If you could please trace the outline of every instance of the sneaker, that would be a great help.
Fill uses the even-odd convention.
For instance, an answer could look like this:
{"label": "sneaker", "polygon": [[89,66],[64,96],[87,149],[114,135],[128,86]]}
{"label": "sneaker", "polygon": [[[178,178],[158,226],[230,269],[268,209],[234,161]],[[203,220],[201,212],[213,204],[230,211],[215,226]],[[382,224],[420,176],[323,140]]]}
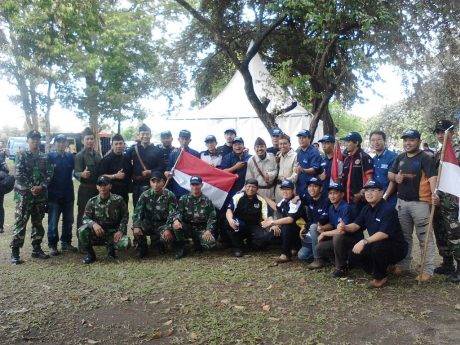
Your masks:
{"label": "sneaker", "polygon": [[432,277],[433,276],[427,273],[422,273],[418,275],[417,275],[415,279],[419,282],[426,282],[430,280],[431,280]]}
{"label": "sneaker", "polygon": [[387,283],[387,279],[386,277],[384,278],[379,280],[375,279],[371,280],[369,284],[369,287],[374,288],[381,288]]}
{"label": "sneaker", "polygon": [[284,254],[281,254],[276,260],[277,263],[286,263],[292,260],[292,259]]}
{"label": "sneaker", "polygon": [[66,252],[73,252],[75,253],[79,251],[78,248],[70,244],[64,243],[62,243],[61,246],[61,251]]}
{"label": "sneaker", "polygon": [[311,264],[307,265],[307,269],[318,269],[322,268],[326,266],[326,264],[323,260],[319,259],[314,259],[314,260]]}
{"label": "sneaker", "polygon": [[335,269],[332,274],[333,277],[336,278],[342,278],[347,276],[347,271],[343,269]]}
{"label": "sneaker", "polygon": [[48,255],[53,256],[58,256],[60,253],[57,248],[56,246],[51,246],[50,248],[49,246],[50,252],[50,254]]}
{"label": "sneaker", "polygon": [[40,246],[35,246],[31,254],[31,257],[34,258],[42,259],[43,260],[48,259],[51,257],[43,251]]}

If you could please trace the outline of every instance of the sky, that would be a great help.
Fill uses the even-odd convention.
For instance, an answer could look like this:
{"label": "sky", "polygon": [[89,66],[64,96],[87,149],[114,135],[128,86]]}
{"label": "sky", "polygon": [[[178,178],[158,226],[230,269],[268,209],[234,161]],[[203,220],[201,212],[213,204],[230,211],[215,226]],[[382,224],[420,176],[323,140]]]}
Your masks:
{"label": "sky", "polygon": [[[383,65],[378,70],[382,81],[375,81],[370,88],[363,89],[363,95],[366,100],[362,103],[358,103],[353,106],[350,111],[351,113],[366,119],[376,115],[386,106],[397,102],[405,97],[405,93],[400,75],[398,73],[396,68],[388,65]],[[7,125],[13,127],[22,128],[24,123],[24,117],[22,109],[8,98],[16,93],[15,87],[11,85],[5,80],[0,79],[0,127]],[[54,105],[50,114],[50,121],[52,127],[64,132],[74,132],[79,131],[85,126],[84,122],[78,119],[73,112],[57,104]],[[166,113],[168,105],[166,99],[144,99],[143,104],[149,113],[157,115]],[[188,108],[193,98],[194,90],[189,90],[182,99],[182,104],[183,108]],[[123,126],[135,125],[138,123],[128,121]]]}

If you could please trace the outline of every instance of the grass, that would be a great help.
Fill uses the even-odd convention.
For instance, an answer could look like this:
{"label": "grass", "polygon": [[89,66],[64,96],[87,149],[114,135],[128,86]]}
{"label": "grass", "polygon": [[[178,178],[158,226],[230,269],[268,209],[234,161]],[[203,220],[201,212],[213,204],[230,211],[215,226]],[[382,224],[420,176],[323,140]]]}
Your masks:
{"label": "grass", "polygon": [[14,208],[13,197],[10,193],[5,199],[6,219],[6,233],[0,236],[0,343],[107,344],[136,344],[141,343],[164,344],[381,344],[457,344],[460,337],[459,322],[459,286],[445,283],[442,277],[437,277],[430,283],[421,285],[414,282],[412,277],[392,278],[389,285],[380,291],[366,289],[367,277],[362,271],[354,271],[350,279],[332,279],[328,270],[308,272],[302,264],[297,262],[277,266],[273,265],[273,258],[278,253],[276,249],[236,259],[223,252],[193,255],[178,261],[169,254],[162,257],[156,256],[141,262],[135,259],[132,252],[122,253],[116,262],[108,262],[104,257],[104,248],[98,248],[99,261],[89,267],[81,264],[81,254],[66,254],[43,262],[30,259],[30,238],[26,239],[23,254],[26,261],[22,266],[9,265],[9,245]]}

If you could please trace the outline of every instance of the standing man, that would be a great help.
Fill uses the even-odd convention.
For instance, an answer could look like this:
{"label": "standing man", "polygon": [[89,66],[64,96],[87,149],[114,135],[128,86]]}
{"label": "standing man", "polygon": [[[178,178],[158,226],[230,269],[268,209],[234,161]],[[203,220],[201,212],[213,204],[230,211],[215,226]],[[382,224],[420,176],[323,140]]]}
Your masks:
{"label": "standing man", "polygon": [[[427,235],[430,211],[430,202],[437,202],[437,198],[435,195],[436,178],[437,179],[435,166],[433,158],[423,152],[420,148],[421,141],[419,131],[410,129],[403,132],[402,138],[405,152],[397,156],[389,173],[389,179],[397,184],[397,206],[398,216],[405,239],[408,244],[408,254],[395,268],[394,273],[399,274],[409,270],[412,259],[412,240],[414,227],[418,239],[421,252],[423,252]],[[427,244],[426,263],[423,273],[417,276],[417,280],[423,282],[430,280],[433,274],[434,267],[435,248],[432,236]]]}
{"label": "standing man", "polygon": [[322,159],[320,153],[315,147],[311,145],[311,141],[312,137],[310,131],[304,129],[299,131],[297,135],[300,146],[297,155],[297,163],[296,172],[298,176],[296,190],[298,195],[302,195],[307,193],[307,185],[309,180],[313,177],[317,177],[318,174],[321,173],[321,163]]}
{"label": "standing man", "polygon": [[50,249],[50,255],[55,256],[59,254],[57,247],[59,239],[58,229],[59,219],[62,213],[62,222],[61,247],[62,251],[78,251],[71,243],[72,239],[72,229],[74,218],[73,212],[74,204],[74,190],[73,186],[72,175],[74,168],[74,157],[72,153],[66,152],[67,146],[67,139],[65,135],[60,134],[55,137],[55,145],[56,151],[48,153],[48,159],[53,168],[53,176],[48,188],[48,245]]}
{"label": "standing man", "polygon": [[222,156],[221,152],[217,149],[217,141],[215,136],[213,135],[209,135],[205,138],[205,142],[207,149],[208,150],[200,152],[200,158],[211,166],[216,167],[220,166],[222,161]]}
{"label": "standing man", "polygon": [[233,151],[223,157],[221,167],[224,170],[238,175],[238,177],[229,193],[228,194],[230,198],[243,188],[246,179],[247,167],[247,162],[251,156],[244,150],[244,140],[240,137],[235,137],[232,145]]}
{"label": "standing man", "polygon": [[[6,161],[6,153],[4,149],[0,147],[0,173],[3,173],[5,177],[8,173],[9,175],[9,170]],[[0,233],[4,233],[4,220],[5,216],[4,209],[3,203],[4,205],[4,196],[6,195],[0,192]]]}
{"label": "standing man", "polygon": [[177,199],[184,195],[188,194],[188,191],[184,188],[183,188],[174,180],[172,170],[176,163],[182,149],[185,151],[198,158],[200,158],[200,154],[196,151],[190,148],[189,145],[191,141],[191,132],[187,130],[182,130],[179,132],[179,136],[178,140],[180,144],[180,148],[177,148],[172,151],[169,157],[168,165],[167,169],[169,170],[165,172],[165,177],[170,177],[168,188],[173,192]]}
{"label": "standing man", "polygon": [[16,205],[15,214],[15,222],[13,228],[13,238],[10,245],[12,249],[11,260],[12,264],[19,264],[22,262],[20,258],[20,249],[23,246],[27,222],[31,217],[32,227],[31,237],[33,250],[32,253],[33,258],[46,259],[50,256],[42,251],[41,244],[44,234],[44,229],[42,223],[44,217],[46,206],[48,188],[52,175],[52,168],[47,156],[39,151],[41,135],[38,131],[34,130],[27,133],[28,150],[17,153],[16,160],[15,177],[16,179],[14,188]]}
{"label": "standing man", "polygon": [[161,144],[158,145],[158,148],[162,151],[163,155],[164,162],[164,166],[167,167],[169,159],[169,156],[174,149],[172,145],[173,139],[171,132],[168,130],[160,133],[160,136]]}
{"label": "standing man", "polygon": [[324,154],[321,165],[322,172],[319,176],[320,180],[323,181],[323,188],[322,190],[325,197],[327,198],[329,183],[330,183],[331,175],[332,162],[333,158],[335,141],[335,137],[326,133],[319,141],[322,147]]}
{"label": "standing man", "polygon": [[265,198],[274,199],[274,183],[278,173],[277,165],[274,154],[267,152],[267,148],[264,140],[259,137],[255,140],[254,148],[256,155],[251,157],[248,161],[246,179],[255,179],[258,181],[259,189],[259,194]]}
{"label": "standing man", "polygon": [[[127,243],[127,237],[125,237],[127,233],[128,213],[128,208],[120,195],[111,194],[111,180],[104,176],[100,176],[97,180],[97,185],[98,195],[90,199],[86,205],[83,220],[83,224],[78,230],[78,234],[80,242],[87,255],[82,262],[85,264],[90,264],[97,260],[93,247],[94,243],[105,243],[107,248],[107,255],[109,259],[116,259],[116,247],[125,249]],[[126,241],[121,241],[124,236]]]}
{"label": "standing man", "polygon": [[373,180],[379,183],[379,185],[383,186],[385,192],[383,198],[388,201],[391,205],[396,206],[396,195],[394,194],[395,188],[394,183],[389,181],[388,176],[388,172],[397,156],[395,152],[388,150],[386,146],[386,134],[382,131],[374,131],[370,133],[369,139],[372,148],[375,152],[375,156],[373,158]]}
{"label": "standing man", "polygon": [[175,234],[177,250],[176,255],[176,260],[186,256],[185,243],[186,238],[192,238],[194,245],[196,251],[201,252],[205,249],[212,249],[216,244],[216,239],[213,234],[216,226],[216,211],[210,199],[203,195],[202,190],[203,185],[201,177],[193,175],[190,179],[190,193],[181,197],[178,204],[178,209],[172,225]]}
{"label": "standing man", "polygon": [[74,177],[80,182],[77,195],[77,205],[78,209],[77,218],[77,228],[81,227],[84,210],[89,199],[98,194],[96,186],[96,182],[98,177],[98,165],[101,159],[101,155],[94,150],[95,142],[95,137],[90,128],[85,128],[82,134],[83,150],[76,154],[75,158]]}
{"label": "standing man", "polygon": [[228,154],[232,152],[233,146],[233,141],[237,134],[235,129],[231,128],[224,131],[224,135],[226,142],[224,145],[218,147],[217,149],[223,157]]}
{"label": "standing man", "polygon": [[352,206],[352,220],[356,217],[365,204],[363,196],[363,185],[372,178],[373,172],[373,162],[371,157],[361,149],[362,138],[360,134],[356,132],[350,132],[343,138],[341,140],[345,141],[346,153],[343,165],[343,171],[342,184],[345,189],[345,201]]}
{"label": "standing man", "polygon": [[[458,220],[459,207],[458,202],[458,198],[450,194],[439,191],[437,191],[440,201],[435,210],[434,223],[433,228],[440,256],[444,259],[440,267],[435,268],[434,273],[448,275],[448,280],[455,283],[460,283],[460,224]],[[444,143],[445,130],[449,130],[448,135],[451,140],[454,132],[454,127],[452,122],[448,120],[442,120],[437,122],[434,130],[437,139],[440,144]],[[436,168],[439,169],[442,149],[439,149],[434,156]],[[460,155],[460,147],[456,142],[453,147],[458,161]],[[455,270],[454,259],[458,267]]]}
{"label": "standing man", "polygon": [[111,150],[102,159],[99,165],[99,176],[105,176],[111,179],[112,184],[111,193],[119,195],[122,197],[126,204],[128,204],[129,198],[129,187],[132,171],[132,167],[131,162],[124,152],[125,148],[125,142],[123,138],[120,134],[116,134],[112,137]]}
{"label": "standing man", "polygon": [[280,187],[283,180],[289,180],[295,184],[297,180],[296,166],[297,162],[297,154],[291,147],[290,137],[286,134],[282,134],[279,139],[279,149],[280,149],[276,155],[276,159],[278,162],[279,169],[276,183],[275,192],[275,200],[278,204],[283,198],[282,191]]}
{"label": "standing man", "polygon": [[275,155],[279,152],[280,148],[279,147],[279,140],[281,136],[283,133],[281,129],[277,128],[273,128],[270,133],[271,135],[272,144],[273,146],[267,149],[267,152],[272,154]]}
{"label": "standing man", "polygon": [[133,206],[135,206],[141,194],[149,188],[149,180],[153,171],[158,171],[163,173],[165,169],[163,151],[150,142],[151,138],[151,130],[147,125],[143,124],[138,128],[138,135],[139,141],[129,149],[126,154],[128,160],[132,162],[133,198]]}

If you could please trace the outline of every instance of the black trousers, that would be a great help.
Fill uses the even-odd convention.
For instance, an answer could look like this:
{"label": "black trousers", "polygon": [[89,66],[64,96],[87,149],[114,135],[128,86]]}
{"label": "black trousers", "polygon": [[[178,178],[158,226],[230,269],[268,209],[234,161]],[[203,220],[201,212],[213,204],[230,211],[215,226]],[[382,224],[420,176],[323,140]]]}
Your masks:
{"label": "black trousers", "polygon": [[143,184],[133,184],[132,189],[133,187],[133,194],[132,192],[133,202],[133,207],[135,207],[139,199],[141,194],[149,188],[149,185],[147,184],[141,185]]}
{"label": "black trousers", "polygon": [[3,229],[4,225],[4,218],[5,214],[4,209],[4,194],[0,193],[0,228]]}
{"label": "black trousers", "polygon": [[407,254],[407,244],[396,242],[390,239],[386,239],[376,242],[365,244],[363,251],[359,254],[351,253],[351,260],[352,264],[363,268],[367,273],[372,275],[374,279],[381,280],[387,276],[387,269],[389,265],[394,265],[403,259]]}
{"label": "black trousers", "polygon": [[292,257],[291,250],[298,250],[300,247],[299,227],[295,224],[286,224],[281,226],[281,239],[282,253],[288,257]]}
{"label": "black trousers", "polygon": [[348,234],[340,234],[332,237],[332,240],[323,240],[317,244],[316,248],[319,258],[324,259],[333,259],[335,264],[336,269],[342,270],[347,268],[350,255],[353,246],[360,240]]}
{"label": "black trousers", "polygon": [[82,225],[82,220],[86,205],[89,200],[90,199],[95,196],[98,195],[98,191],[95,185],[92,185],[80,184],[77,194],[77,229],[81,227]]}
{"label": "black trousers", "polygon": [[241,249],[243,246],[245,239],[248,247],[253,247],[256,249],[264,249],[273,241],[274,237],[273,233],[264,229],[259,225],[249,225],[251,224],[240,225],[239,230],[235,231],[227,224],[228,229],[227,230],[233,246],[234,248]]}

